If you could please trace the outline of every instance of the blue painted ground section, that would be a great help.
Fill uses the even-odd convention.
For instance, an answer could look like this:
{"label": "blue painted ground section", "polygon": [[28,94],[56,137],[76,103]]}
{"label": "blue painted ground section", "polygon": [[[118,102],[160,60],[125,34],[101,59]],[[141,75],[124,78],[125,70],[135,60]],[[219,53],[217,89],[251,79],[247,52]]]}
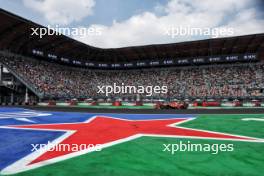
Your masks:
{"label": "blue painted ground section", "polygon": [[31,144],[45,144],[48,142],[46,141],[51,141],[62,135],[65,132],[54,132],[42,131],[20,130],[2,129],[0,127],[0,170],[1,170],[16,161],[22,158],[31,153],[32,148]]}
{"label": "blue painted ground section", "polygon": [[[188,118],[195,117],[194,115],[190,115],[156,114],[107,114],[99,113],[101,114],[66,112],[46,112],[34,111],[21,108],[0,108],[0,171],[4,168],[18,160],[26,156],[31,153],[32,148],[31,144],[45,144],[49,141],[53,141],[60,136],[65,132],[51,131],[43,131],[16,129],[11,129],[3,128],[9,125],[17,125],[40,124],[46,124],[67,123],[71,123],[82,122],[88,120],[88,119],[97,115],[100,116],[106,116],[133,120],[156,119],[183,118]],[[48,114],[43,116],[36,116],[28,117],[24,113],[43,114]],[[20,121],[19,118],[24,118]]]}

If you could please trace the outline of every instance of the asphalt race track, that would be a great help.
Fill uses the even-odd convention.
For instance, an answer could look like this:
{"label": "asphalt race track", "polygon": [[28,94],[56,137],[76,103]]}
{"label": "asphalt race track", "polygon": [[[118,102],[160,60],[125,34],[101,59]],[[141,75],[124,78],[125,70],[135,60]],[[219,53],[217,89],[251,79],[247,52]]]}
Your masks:
{"label": "asphalt race track", "polygon": [[145,109],[96,109],[88,108],[68,107],[52,107],[32,106],[19,106],[17,107],[35,110],[47,111],[72,112],[77,112],[98,113],[118,113],[139,114],[264,114],[264,108],[254,108],[224,109],[196,109],[176,110],[171,109],[169,110],[165,110]]}

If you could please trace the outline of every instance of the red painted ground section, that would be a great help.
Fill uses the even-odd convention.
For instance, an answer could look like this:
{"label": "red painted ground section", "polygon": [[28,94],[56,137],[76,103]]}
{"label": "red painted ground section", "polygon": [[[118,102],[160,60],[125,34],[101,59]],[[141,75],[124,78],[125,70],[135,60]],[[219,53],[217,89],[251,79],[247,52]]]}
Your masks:
{"label": "red painted ground section", "polygon": [[[94,119],[88,123],[59,124],[41,125],[35,125],[13,126],[12,127],[20,128],[37,129],[60,130],[74,130],[75,132],[70,136],[60,143],[63,144],[75,144],[79,145],[84,144],[90,145],[88,144],[104,144],[122,139],[138,134],[166,135],[171,135],[189,137],[193,137],[223,139],[235,139],[254,140],[253,138],[241,137],[233,135],[225,135],[212,132],[204,132],[199,130],[191,129],[184,129],[176,126],[174,127],[167,126],[179,122],[183,122],[189,119],[184,118],[180,119],[150,120],[141,120],[129,121],[120,119],[116,119],[105,117],[99,117],[99,116]],[[29,165],[32,164],[51,159],[71,153],[73,151],[48,151],[42,155],[38,158],[31,162]]]}

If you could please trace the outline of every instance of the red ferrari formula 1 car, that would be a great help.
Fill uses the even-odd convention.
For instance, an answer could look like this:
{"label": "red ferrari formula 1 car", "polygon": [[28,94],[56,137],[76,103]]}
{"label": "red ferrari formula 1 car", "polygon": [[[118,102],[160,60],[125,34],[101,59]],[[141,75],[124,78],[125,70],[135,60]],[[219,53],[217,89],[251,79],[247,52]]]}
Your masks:
{"label": "red ferrari formula 1 car", "polygon": [[188,108],[188,104],[184,102],[172,102],[168,103],[159,103],[156,105],[156,109],[186,109]]}

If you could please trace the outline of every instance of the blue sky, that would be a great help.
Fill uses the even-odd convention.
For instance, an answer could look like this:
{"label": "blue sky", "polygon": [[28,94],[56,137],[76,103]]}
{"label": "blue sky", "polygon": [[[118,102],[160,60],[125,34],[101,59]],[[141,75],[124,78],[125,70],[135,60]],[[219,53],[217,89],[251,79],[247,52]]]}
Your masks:
{"label": "blue sky", "polygon": [[[138,14],[145,11],[150,11],[154,12],[157,5],[168,2],[168,0],[95,0],[96,4],[93,9],[93,15],[88,16],[80,21],[76,22],[72,22],[70,25],[72,26],[80,24],[90,25],[96,23],[107,25],[111,25],[113,20],[120,21],[125,20],[129,18],[134,15]],[[0,4],[1,8],[33,21],[46,26],[51,23],[43,17],[43,15],[29,8],[24,6],[23,0],[0,0]],[[78,0],[76,0],[77,4]]]}
{"label": "blue sky", "polygon": [[[54,26],[74,28],[92,28],[100,30],[100,35],[75,35],[71,37],[89,45],[105,48],[112,48],[139,45],[170,43],[192,40],[205,39],[215,37],[222,37],[260,33],[264,33],[264,5],[263,0],[222,0],[220,1],[212,0],[119,0],[26,0],[0,0],[0,7],[25,18],[45,26]],[[202,33],[196,34],[179,34],[179,30],[189,30],[195,28],[201,29]],[[222,34],[213,35],[212,31],[219,31],[220,29],[226,31]],[[210,33],[205,33],[208,29]]]}

